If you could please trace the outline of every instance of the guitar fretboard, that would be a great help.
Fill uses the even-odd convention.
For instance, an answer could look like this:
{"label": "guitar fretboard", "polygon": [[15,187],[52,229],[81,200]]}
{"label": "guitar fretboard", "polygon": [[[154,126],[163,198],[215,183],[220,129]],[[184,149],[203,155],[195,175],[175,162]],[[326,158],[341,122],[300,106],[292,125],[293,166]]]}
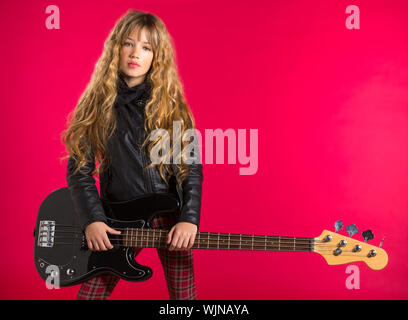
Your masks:
{"label": "guitar fretboard", "polygon": [[[298,251],[309,252],[314,251],[314,238],[275,236],[241,234],[221,233],[201,232],[197,232],[192,248],[201,249],[247,250],[278,251]],[[168,230],[133,228],[127,228],[123,234],[123,245],[129,247],[141,247],[164,248],[169,247],[167,240]]]}

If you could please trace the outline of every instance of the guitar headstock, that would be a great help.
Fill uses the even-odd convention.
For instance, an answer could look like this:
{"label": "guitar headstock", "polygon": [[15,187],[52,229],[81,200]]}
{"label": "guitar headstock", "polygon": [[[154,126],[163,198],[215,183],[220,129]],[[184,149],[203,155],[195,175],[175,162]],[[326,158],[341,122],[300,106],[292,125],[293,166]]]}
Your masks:
{"label": "guitar headstock", "polygon": [[320,236],[315,238],[315,246],[314,251],[322,255],[329,265],[335,265],[346,264],[354,262],[362,261],[366,263],[368,267],[374,270],[381,270],[388,264],[388,256],[385,250],[381,249],[382,243],[378,247],[368,244],[367,241],[373,239],[374,236],[370,229],[365,231],[362,234],[365,240],[364,242],[352,239],[351,236],[357,233],[358,229],[353,225],[347,226],[346,229],[351,237],[340,235],[337,231],[342,228],[341,220],[335,223],[336,232],[333,232],[326,230],[324,230]]}

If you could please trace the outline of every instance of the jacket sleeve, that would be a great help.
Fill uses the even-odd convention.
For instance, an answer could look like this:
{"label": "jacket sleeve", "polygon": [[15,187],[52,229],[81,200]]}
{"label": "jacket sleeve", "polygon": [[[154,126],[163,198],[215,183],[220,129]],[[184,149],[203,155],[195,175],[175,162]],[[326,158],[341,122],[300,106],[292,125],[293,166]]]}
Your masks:
{"label": "jacket sleeve", "polygon": [[190,164],[189,165],[189,174],[182,183],[183,204],[182,204],[180,217],[178,222],[189,222],[197,225],[197,229],[199,228],[201,211],[202,187],[203,178],[202,165],[200,159],[200,153],[196,135],[194,135],[194,152],[189,153],[196,161]]}
{"label": "jacket sleeve", "polygon": [[182,184],[183,196],[183,204],[181,209],[181,213],[178,222],[189,222],[197,225],[197,229],[199,228],[201,211],[202,185],[203,178],[202,169],[202,164],[191,164],[189,174],[183,182]]}
{"label": "jacket sleeve", "polygon": [[75,211],[79,219],[80,225],[83,231],[91,222],[100,221],[107,222],[106,215],[95,184],[95,180],[91,174],[92,171],[95,167],[94,157],[91,153],[88,157],[88,163],[81,167],[81,171],[88,172],[87,174],[79,172],[73,174],[75,167],[75,160],[71,157],[69,157],[67,168],[67,180],[68,186]]}

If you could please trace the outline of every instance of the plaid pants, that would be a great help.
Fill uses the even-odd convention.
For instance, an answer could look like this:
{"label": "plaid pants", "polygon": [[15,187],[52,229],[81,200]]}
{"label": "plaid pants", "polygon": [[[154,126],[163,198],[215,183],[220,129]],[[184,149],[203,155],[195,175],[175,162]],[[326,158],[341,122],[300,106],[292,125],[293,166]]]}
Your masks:
{"label": "plaid pants", "polygon": [[[163,268],[169,294],[170,300],[195,300],[197,295],[194,278],[193,263],[193,253],[191,249],[179,251],[174,250],[170,251],[166,248],[156,248]],[[82,284],[77,296],[77,300],[107,300],[120,279],[119,277],[111,273],[107,273],[90,279]],[[173,225],[177,222],[174,214],[164,214],[154,217],[152,224],[153,228],[164,229],[170,230]],[[142,248],[135,248],[134,252],[135,258]]]}

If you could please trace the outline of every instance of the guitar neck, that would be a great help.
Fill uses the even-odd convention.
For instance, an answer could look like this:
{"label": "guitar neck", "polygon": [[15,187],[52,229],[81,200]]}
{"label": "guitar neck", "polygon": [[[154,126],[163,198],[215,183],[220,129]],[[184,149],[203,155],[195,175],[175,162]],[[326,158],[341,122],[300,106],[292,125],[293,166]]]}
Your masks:
{"label": "guitar neck", "polygon": [[[291,251],[314,252],[314,238],[256,235],[241,234],[223,233],[197,232],[195,240],[192,248],[201,249],[245,250],[276,251]],[[141,247],[164,248],[169,247],[167,240],[168,230],[133,228],[127,228],[123,234],[123,245],[129,247]]]}

